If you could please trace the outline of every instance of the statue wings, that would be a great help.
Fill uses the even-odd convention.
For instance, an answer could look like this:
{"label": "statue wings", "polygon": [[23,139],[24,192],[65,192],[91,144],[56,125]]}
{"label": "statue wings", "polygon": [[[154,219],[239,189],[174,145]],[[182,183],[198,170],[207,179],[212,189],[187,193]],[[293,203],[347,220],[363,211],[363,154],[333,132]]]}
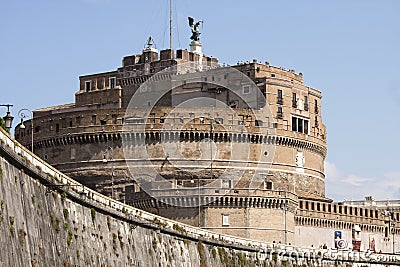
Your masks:
{"label": "statue wings", "polygon": [[189,25],[191,28],[194,24],[194,18],[190,17],[188,17]]}

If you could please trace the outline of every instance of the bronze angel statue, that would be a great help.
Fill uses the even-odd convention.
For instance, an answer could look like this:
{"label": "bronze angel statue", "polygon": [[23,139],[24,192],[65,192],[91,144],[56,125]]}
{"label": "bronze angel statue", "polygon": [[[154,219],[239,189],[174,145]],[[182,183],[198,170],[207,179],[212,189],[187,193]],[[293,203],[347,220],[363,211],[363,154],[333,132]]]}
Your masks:
{"label": "bronze angel statue", "polygon": [[190,28],[191,26],[192,36],[189,38],[194,41],[199,41],[199,37],[201,33],[199,31],[199,24],[204,22],[201,20],[197,22],[194,21],[194,18],[190,17],[188,17],[189,23]]}

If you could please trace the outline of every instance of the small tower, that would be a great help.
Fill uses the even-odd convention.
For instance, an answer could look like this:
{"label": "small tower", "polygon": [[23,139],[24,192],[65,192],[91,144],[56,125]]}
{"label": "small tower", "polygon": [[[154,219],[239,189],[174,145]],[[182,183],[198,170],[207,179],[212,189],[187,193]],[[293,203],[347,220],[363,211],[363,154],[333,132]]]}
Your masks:
{"label": "small tower", "polygon": [[159,60],[158,59],[158,51],[151,36],[150,36],[147,41],[142,53],[142,57],[141,62],[143,63],[147,63],[155,61]]}

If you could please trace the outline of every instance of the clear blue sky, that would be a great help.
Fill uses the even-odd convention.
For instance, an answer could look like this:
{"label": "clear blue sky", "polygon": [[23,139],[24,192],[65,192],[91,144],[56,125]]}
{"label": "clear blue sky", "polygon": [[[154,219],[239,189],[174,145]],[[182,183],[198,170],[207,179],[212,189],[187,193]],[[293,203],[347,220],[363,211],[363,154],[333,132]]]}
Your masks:
{"label": "clear blue sky", "polygon": [[[270,1],[262,0],[234,1],[222,0],[214,1],[202,0],[196,1],[174,0],[174,48],[188,48],[190,30],[187,24],[187,17],[192,16],[205,21],[201,37],[204,52],[228,64],[254,59],[302,72],[306,84],[321,90],[323,94],[323,119],[328,129],[328,154],[326,166],[327,195],[337,200],[348,199],[358,199],[370,194],[380,199],[400,198],[400,143],[399,138],[400,90],[400,1],[394,0],[310,1]],[[151,35],[159,48],[166,48],[168,44],[168,0],[135,1],[131,0],[20,0],[4,1],[0,2],[0,72],[2,84],[0,102],[14,104],[12,111],[15,116],[20,108],[35,109],[74,101],[74,94],[78,88],[78,75],[113,70],[120,66],[123,56],[140,52],[147,38]]]}

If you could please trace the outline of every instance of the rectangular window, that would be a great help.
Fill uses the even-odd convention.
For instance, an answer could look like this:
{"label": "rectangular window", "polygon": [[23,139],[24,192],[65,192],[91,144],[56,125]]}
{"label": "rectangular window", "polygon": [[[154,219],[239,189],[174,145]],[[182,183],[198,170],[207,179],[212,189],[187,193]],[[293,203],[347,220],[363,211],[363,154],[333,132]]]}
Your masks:
{"label": "rectangular window", "polygon": [[297,106],[297,98],[296,93],[293,93],[292,96],[292,107],[296,108]]}
{"label": "rectangular window", "polygon": [[76,124],[78,127],[81,123],[81,118],[82,117],[78,116],[76,118]]}
{"label": "rectangular window", "polygon": [[315,98],[314,105],[314,110],[315,114],[318,114],[319,113],[318,104],[317,98],[316,100]]}
{"label": "rectangular window", "polygon": [[309,119],[301,118],[294,116],[292,116],[291,123],[292,121],[292,125],[291,127],[292,131],[304,134],[309,134]]}
{"label": "rectangular window", "polygon": [[91,81],[85,81],[85,91],[87,92],[91,91]]}
{"label": "rectangular window", "polygon": [[318,116],[315,116],[315,127],[318,128],[319,128]]}
{"label": "rectangular window", "polygon": [[110,77],[109,79],[109,83],[110,89],[111,89],[115,88],[116,82],[116,78],[114,77]]}
{"label": "rectangular window", "polygon": [[58,133],[60,128],[59,125],[60,127],[59,123],[56,123],[56,133]]}
{"label": "rectangular window", "polygon": [[204,117],[200,117],[199,119],[199,123],[202,124],[204,124]]}
{"label": "rectangular window", "polygon": [[277,116],[277,118],[281,119],[282,117],[283,119],[283,112],[282,107],[278,107]]}
{"label": "rectangular window", "polygon": [[298,132],[303,133],[303,119],[298,118]]}
{"label": "rectangular window", "polygon": [[96,115],[92,115],[92,125],[96,125]]}
{"label": "rectangular window", "polygon": [[308,126],[309,122],[308,120],[304,120],[304,133],[307,134],[309,133],[309,128],[308,130],[309,124]]}
{"label": "rectangular window", "polygon": [[227,226],[231,225],[229,223],[229,214],[222,214],[222,226]]}
{"label": "rectangular window", "polygon": [[241,88],[243,89],[243,94],[250,94],[251,93],[250,86],[251,85],[245,85]]}
{"label": "rectangular window", "polygon": [[272,190],[273,188],[273,186],[271,185],[273,185],[271,181],[265,181],[264,184],[264,189],[268,190]]}
{"label": "rectangular window", "polygon": [[262,120],[255,120],[255,126],[257,127],[261,127],[263,124]]}
{"label": "rectangular window", "polygon": [[304,110],[307,111],[309,110],[308,105],[308,96],[304,96]]}
{"label": "rectangular window", "polygon": [[278,94],[277,103],[279,104],[283,104],[283,95],[282,90],[278,89]]}
{"label": "rectangular window", "polygon": [[298,132],[297,131],[297,118],[296,117],[292,117],[292,131]]}

